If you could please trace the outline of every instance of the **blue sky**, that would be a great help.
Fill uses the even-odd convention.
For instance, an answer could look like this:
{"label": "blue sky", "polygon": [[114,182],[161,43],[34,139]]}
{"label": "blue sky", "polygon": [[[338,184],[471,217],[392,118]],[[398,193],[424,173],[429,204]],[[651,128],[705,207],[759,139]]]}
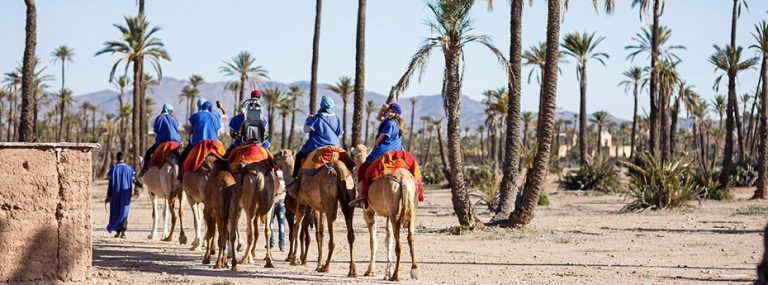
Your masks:
{"label": "blue sky", "polygon": [[[314,12],[314,1],[178,0],[147,0],[147,14],[153,24],[164,28],[157,35],[161,37],[172,57],[172,62],[163,63],[164,76],[185,78],[192,74],[200,74],[208,81],[227,80],[217,71],[223,62],[244,49],[254,54],[258,63],[270,71],[271,79],[283,82],[309,80]],[[55,47],[63,44],[75,49],[75,62],[68,67],[67,84],[77,95],[110,88],[108,73],[117,56],[92,56],[106,40],[117,39],[119,33],[111,24],[123,22],[123,16],[136,14],[137,9],[133,0],[107,1],[70,0],[64,1],[38,0],[38,53],[49,66],[48,71],[58,77],[60,67],[50,63],[50,54]],[[646,24],[640,20],[636,9],[631,8],[628,0],[620,0],[614,15],[596,14],[589,0],[572,0],[560,33],[587,31],[606,37],[598,49],[611,55],[606,67],[592,61],[588,66],[588,111],[605,110],[621,118],[631,119],[632,101],[617,84],[623,79],[621,73],[632,65],[648,65],[644,58],[631,63],[625,59],[630,38]],[[432,35],[424,23],[431,14],[422,0],[369,0],[367,20],[366,89],[385,94],[403,73],[408,60],[425,37]],[[706,98],[713,98],[712,84],[717,75],[706,58],[713,53],[713,44],[725,45],[729,39],[731,1],[721,0],[669,0],[661,22],[673,29],[672,43],[686,45],[689,49],[677,52],[684,61],[680,66],[681,76]],[[320,52],[319,81],[325,83],[335,82],[341,75],[354,76],[356,2],[352,0],[324,2]],[[24,1],[2,1],[0,12],[0,39],[0,73],[8,72],[18,65],[23,54],[24,32]],[[486,48],[476,45],[466,47],[466,70],[463,93],[479,100],[483,90],[506,86],[504,73]],[[507,1],[496,1],[496,11],[487,12],[484,1],[479,0],[473,14],[476,21],[475,33],[489,34],[497,47],[507,53],[509,42],[509,13]],[[523,44],[526,49],[544,39],[546,27],[546,4],[536,0],[532,7],[526,6],[524,13]],[[574,60],[562,66],[557,108],[574,111],[578,109],[578,89]],[[738,30],[738,44],[746,47],[754,43],[751,34],[757,21],[768,19],[768,1],[749,0],[751,11],[740,16]],[[439,52],[433,54],[427,74],[420,83],[414,82],[404,96],[439,94],[443,63]],[[523,84],[523,110],[537,109],[538,84]],[[744,72],[739,81],[739,95],[754,89],[759,74],[756,69]],[[647,107],[646,94],[640,101]],[[524,67],[524,76],[531,69]],[[58,88],[58,81],[50,84]]]}

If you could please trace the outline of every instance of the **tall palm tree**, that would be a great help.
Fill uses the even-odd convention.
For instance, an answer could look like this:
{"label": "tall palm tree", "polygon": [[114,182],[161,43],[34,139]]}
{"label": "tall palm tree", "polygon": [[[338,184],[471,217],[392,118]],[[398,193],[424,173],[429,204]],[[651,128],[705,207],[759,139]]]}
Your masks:
{"label": "tall palm tree", "polygon": [[97,52],[96,56],[108,53],[113,54],[118,53],[123,55],[112,67],[108,81],[113,82],[116,70],[121,63],[125,64],[125,73],[131,64],[133,68],[133,99],[132,140],[133,144],[132,155],[134,167],[139,167],[140,147],[146,135],[142,133],[142,125],[147,125],[143,115],[145,111],[143,88],[144,66],[146,60],[150,62],[158,76],[162,78],[162,72],[160,64],[161,60],[171,61],[171,59],[162,42],[155,34],[162,29],[158,26],[150,27],[150,23],[141,12],[138,17],[125,17],[125,25],[113,25],[122,33],[119,41],[108,41],[104,43],[104,48]]}
{"label": "tall palm tree", "polygon": [[[726,127],[724,155],[720,180],[720,187],[727,188],[730,177],[733,171],[733,149],[734,140],[733,135],[736,111],[736,79],[738,72],[752,68],[757,62],[757,58],[749,58],[742,60],[741,54],[743,49],[740,47],[727,47],[724,49],[715,45],[715,53],[709,57],[709,61],[718,69],[726,72],[728,79],[728,92],[726,108]],[[719,86],[719,81],[724,77],[721,74],[716,80],[715,89]],[[739,141],[740,152],[743,158],[743,141]]]}
{"label": "tall palm tree", "polygon": [[355,146],[363,142],[360,138],[362,130],[361,124],[363,120],[365,93],[364,83],[365,79],[365,35],[366,13],[366,0],[358,0],[357,28],[356,29],[356,45],[355,68],[354,96],[353,109],[352,132],[351,145]]}
{"label": "tall palm tree", "polygon": [[340,78],[338,82],[334,85],[327,85],[326,88],[327,88],[340,96],[342,100],[343,104],[342,121],[343,119],[343,129],[342,146],[346,147],[347,145],[347,104],[350,96],[353,92],[353,86],[352,79],[345,76]]}
{"label": "tall palm tree", "polygon": [[534,73],[537,71],[539,72],[536,77],[537,82],[540,84],[543,76],[544,66],[546,62],[546,44],[543,42],[541,42],[537,45],[532,46],[522,54],[522,59],[524,60],[523,65],[530,66],[532,67],[528,75],[528,83],[530,83]]}
{"label": "tall palm tree", "polygon": [[602,132],[603,128],[607,126],[609,122],[608,121],[608,113],[604,111],[598,111],[593,113],[593,117],[590,121],[597,126],[597,146],[595,155],[597,159],[602,158],[602,146],[603,148],[602,139]]}
{"label": "tall palm tree", "polygon": [[9,127],[9,131],[6,135],[7,141],[11,141],[15,140],[18,135],[18,122],[16,118],[16,111],[18,107],[18,91],[21,85],[22,77],[20,73],[15,70],[4,74],[3,82],[5,83],[5,87],[10,93],[7,98],[9,102],[8,123]]}
{"label": "tall palm tree", "polygon": [[282,150],[287,148],[286,140],[287,136],[287,116],[291,113],[294,103],[292,102],[292,98],[288,97],[282,101],[278,107],[279,114],[282,116],[281,133],[281,142],[280,146]]}
{"label": "tall palm tree", "polygon": [[[194,74],[190,76],[189,81],[191,86],[194,91],[195,89],[195,96],[190,102],[190,106],[195,105],[191,102],[195,101],[196,97],[200,94],[199,86],[204,80],[201,75]],[[190,108],[190,112],[187,114],[191,115],[194,110],[191,106]]]}
{"label": "tall palm tree", "polygon": [[60,62],[61,64],[61,88],[64,89],[65,87],[65,66],[67,62],[73,62],[73,58],[74,54],[72,50],[68,47],[63,45],[56,48],[53,52],[51,56],[53,57],[53,63]]}
{"label": "tall palm tree", "polygon": [[632,8],[639,6],[640,16],[641,19],[647,16],[650,10],[652,14],[652,21],[649,46],[650,46],[650,67],[651,71],[649,92],[650,90],[650,127],[649,148],[652,154],[657,153],[658,147],[658,138],[657,133],[659,113],[657,104],[658,72],[658,65],[660,54],[661,39],[660,38],[661,33],[660,26],[660,18],[662,14],[665,0],[632,0]]}
{"label": "tall palm tree", "polygon": [[630,141],[630,159],[634,158],[635,150],[635,144],[637,129],[637,119],[638,97],[644,86],[641,84],[644,79],[643,70],[639,67],[635,66],[622,73],[626,79],[620,82],[618,86],[625,86],[625,92],[628,92],[631,87],[634,101],[633,107],[632,126]]}
{"label": "tall palm tree", "polygon": [[225,91],[228,91],[232,93],[233,99],[233,114],[237,114],[239,109],[240,109],[240,103],[238,102],[238,98],[240,90],[240,81],[236,80],[234,80],[226,83],[224,87]]}
{"label": "tall palm tree", "polygon": [[445,67],[443,83],[443,102],[447,118],[448,154],[451,173],[449,183],[452,190],[452,199],[454,210],[461,225],[474,226],[475,220],[471,210],[471,204],[464,180],[463,169],[463,161],[460,141],[461,135],[460,115],[461,87],[463,74],[462,65],[464,58],[463,49],[466,44],[473,43],[478,43],[488,47],[502,65],[508,70],[508,63],[500,51],[493,46],[486,35],[474,35],[469,33],[473,27],[473,21],[470,16],[471,8],[475,4],[475,0],[441,0],[427,4],[435,18],[428,24],[431,30],[438,33],[437,37],[427,38],[417,53],[413,55],[405,73],[393,89],[393,94],[400,94],[408,87],[411,77],[418,71],[424,70],[432,50],[438,48],[442,49],[445,60]]}
{"label": "tall palm tree", "polygon": [[371,114],[375,112],[377,108],[375,104],[372,100],[368,100],[370,101],[367,101],[365,109],[366,113],[366,119],[365,140],[364,144],[368,145],[369,135],[370,120]]}
{"label": "tall palm tree", "polygon": [[713,98],[712,103],[712,107],[714,111],[718,114],[719,118],[719,122],[718,126],[719,128],[723,128],[723,117],[725,113],[726,107],[726,98],[722,95],[717,95]]}
{"label": "tall palm tree", "polygon": [[[32,88],[32,113],[31,111],[33,126],[32,125],[33,135],[36,140],[41,140],[40,133],[38,127],[38,122],[40,105],[45,105],[48,101],[44,90],[50,86],[45,83],[52,80],[54,77],[48,74],[44,74],[46,66],[40,66],[41,59],[36,56],[31,65],[34,72],[32,76],[32,83],[34,88]],[[23,66],[18,66],[15,72],[17,74],[23,74],[23,72]],[[23,81],[23,75],[22,76]]]}
{"label": "tall palm tree", "polygon": [[34,109],[33,101],[37,85],[34,81],[34,77],[35,71],[34,67],[36,60],[35,52],[37,43],[36,14],[36,5],[34,0],[25,0],[26,10],[25,43],[24,53],[22,63],[22,82],[21,86],[22,94],[22,106],[20,122],[18,131],[19,133],[19,141],[24,142],[30,142],[35,140],[34,131],[35,120],[33,115]]}
{"label": "tall palm tree", "polygon": [[123,153],[127,153],[128,150],[127,145],[127,125],[126,127],[127,116],[131,114],[130,110],[131,106],[127,105],[124,98],[126,87],[132,83],[129,77],[125,75],[123,75],[114,80],[113,79],[113,84],[119,91],[118,99],[119,107],[118,113],[120,140],[120,149]]}
{"label": "tall palm tree", "polygon": [[57,141],[61,141],[62,133],[64,129],[65,118],[66,114],[76,100],[72,97],[72,91],[68,89],[60,89],[58,96],[60,117],[59,124],[59,128],[57,136]]}
{"label": "tall palm tree", "polygon": [[311,73],[311,78],[309,100],[309,111],[310,115],[316,114],[317,102],[317,75],[319,60],[319,50],[320,34],[321,18],[322,0],[316,0],[316,6],[314,27],[313,42],[312,54]]}
{"label": "tall palm tree", "polygon": [[300,87],[296,85],[291,85],[289,88],[288,94],[292,105],[291,110],[291,118],[290,129],[288,139],[288,148],[289,150],[292,146],[294,135],[294,129],[296,117],[296,112],[301,112],[301,108],[297,108],[298,103],[303,95],[304,91]]}
{"label": "tall palm tree", "polygon": [[198,96],[199,90],[190,85],[185,85],[182,89],[180,94],[179,95],[179,102],[181,103],[185,101],[187,102],[187,110],[188,114],[194,114],[195,98]]}
{"label": "tall palm tree", "polygon": [[768,198],[768,142],[766,142],[768,139],[768,21],[762,20],[755,28],[753,35],[756,43],[750,47],[759,51],[762,55],[760,76],[762,84],[761,88],[762,90],[759,99],[761,105],[760,110],[760,114],[758,117],[760,121],[759,126],[760,131],[759,134],[758,166],[758,179],[756,184],[757,188],[754,194],[753,198],[757,198],[764,199]]}
{"label": "tall palm tree", "polygon": [[605,65],[604,60],[608,59],[609,55],[605,53],[596,51],[597,47],[604,39],[604,37],[595,38],[595,33],[589,34],[585,32],[583,33],[576,32],[576,33],[565,35],[562,45],[565,54],[574,58],[577,62],[577,71],[580,88],[579,137],[579,154],[580,164],[583,166],[586,162],[587,133],[586,134],[587,122],[586,96],[587,90],[587,64],[588,60],[593,59]]}
{"label": "tall palm tree", "polygon": [[[255,66],[255,59],[248,51],[241,51],[240,53],[231,59],[231,62],[225,62],[225,65],[220,67],[220,72],[226,76],[230,76],[239,79],[239,93],[238,97],[235,101],[235,106],[238,106],[242,103],[244,97],[246,82],[250,84],[251,88],[255,87],[253,80],[257,81],[257,83],[262,79],[269,79],[268,71],[261,66]],[[234,114],[238,114],[239,112],[238,108],[236,107]]]}
{"label": "tall palm tree", "polygon": [[[10,96],[10,92],[4,89],[0,89],[0,139],[2,139],[2,134],[3,128],[2,117],[5,105],[4,100]],[[10,122],[9,120],[6,129],[6,133],[10,133],[11,128],[10,127]]]}
{"label": "tall palm tree", "polygon": [[276,87],[272,87],[265,90],[264,95],[264,99],[266,104],[268,116],[269,127],[268,134],[270,139],[272,139],[275,125],[274,120],[274,116],[276,112],[279,108],[282,103],[285,99],[285,94]]}
{"label": "tall palm tree", "polygon": [[415,131],[414,127],[415,119],[415,115],[416,105],[418,101],[418,97],[411,97],[410,100],[412,106],[411,107],[411,118],[409,135],[408,142],[408,151],[412,153],[412,149],[413,137]]}

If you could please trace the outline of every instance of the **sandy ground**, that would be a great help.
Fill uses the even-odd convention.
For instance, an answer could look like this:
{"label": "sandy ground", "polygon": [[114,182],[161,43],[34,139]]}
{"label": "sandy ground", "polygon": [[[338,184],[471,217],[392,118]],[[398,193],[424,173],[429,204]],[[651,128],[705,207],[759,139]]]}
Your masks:
{"label": "sandy ground", "polygon": [[[419,267],[418,280],[411,280],[408,272],[410,260],[405,239],[401,277],[402,283],[425,284],[723,284],[747,283],[755,278],[755,268],[762,255],[762,230],[767,221],[765,211],[757,214],[743,214],[750,207],[764,206],[764,202],[747,200],[752,191],[748,189],[737,190],[735,202],[694,202],[686,209],[681,210],[628,214],[618,213],[625,203],[620,195],[605,195],[585,192],[557,191],[549,184],[550,206],[538,208],[533,223],[525,230],[487,229],[461,235],[452,235],[443,231],[457,223],[450,201],[450,193],[447,189],[427,190],[426,201],[420,204],[417,217],[416,254]],[[147,239],[151,225],[151,207],[146,192],[132,205],[127,239],[114,239],[104,230],[108,217],[102,203],[106,190],[102,182],[93,189],[93,282],[100,284],[192,283],[197,284],[274,284],[392,283],[382,281],[386,261],[383,225],[379,231],[378,274],[374,277],[346,278],[349,250],[342,218],[337,221],[337,245],[330,273],[315,273],[317,251],[315,243],[310,247],[309,262],[307,266],[291,266],[284,261],[287,252],[274,251],[275,269],[265,269],[260,259],[253,265],[241,266],[239,272],[216,270],[201,264],[202,251],[190,251],[188,245]],[[359,210],[354,221],[357,238],[354,249],[358,275],[366,270],[369,256],[368,233]],[[187,235],[192,236],[190,212],[185,205]],[[479,206],[476,211],[480,219],[489,220],[489,213]],[[257,245],[259,258],[264,256],[263,234]],[[173,238],[178,240],[178,229]]]}

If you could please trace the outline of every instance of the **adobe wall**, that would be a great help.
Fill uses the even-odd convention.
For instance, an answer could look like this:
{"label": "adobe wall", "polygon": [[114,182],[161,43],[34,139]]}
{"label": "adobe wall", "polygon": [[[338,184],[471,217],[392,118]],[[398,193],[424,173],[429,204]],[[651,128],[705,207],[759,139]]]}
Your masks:
{"label": "adobe wall", "polygon": [[91,150],[99,145],[92,144],[38,144],[0,143],[0,252],[3,256],[0,266],[0,282],[27,281],[56,281],[73,282],[90,280],[92,252],[91,254]]}

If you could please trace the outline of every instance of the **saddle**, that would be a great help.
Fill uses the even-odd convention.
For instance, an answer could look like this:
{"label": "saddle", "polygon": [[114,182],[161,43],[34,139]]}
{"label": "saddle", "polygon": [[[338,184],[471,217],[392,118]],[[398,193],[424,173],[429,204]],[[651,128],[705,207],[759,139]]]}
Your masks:
{"label": "saddle", "polygon": [[179,180],[183,179],[184,174],[189,171],[197,171],[203,163],[208,155],[213,155],[220,159],[225,155],[225,150],[221,142],[214,140],[203,140],[192,148],[182,165],[179,172]]}
{"label": "saddle", "polygon": [[239,146],[232,150],[227,158],[230,164],[231,169],[236,172],[249,169],[247,166],[265,161],[267,161],[267,165],[272,169],[276,165],[275,160],[272,154],[269,150],[258,144],[249,143]]}
{"label": "saddle", "polygon": [[301,163],[301,174],[312,176],[316,174],[324,168],[332,170],[331,171],[334,175],[338,175],[333,167],[333,164],[340,161],[348,165],[346,173],[341,173],[340,178],[344,178],[351,175],[349,164],[350,165],[354,166],[352,159],[346,151],[340,147],[334,146],[326,146],[317,149],[308,154]]}
{"label": "saddle", "polygon": [[403,151],[390,151],[378,158],[368,166],[364,173],[358,173],[358,177],[362,177],[361,181],[363,189],[363,193],[367,193],[368,186],[373,182],[383,178],[389,178],[398,169],[405,169],[411,173],[416,178],[418,186],[418,195],[419,201],[423,201],[423,188],[421,171],[414,157],[409,152]]}
{"label": "saddle", "polygon": [[182,155],[179,153],[180,145],[177,141],[168,141],[162,143],[157,146],[152,154],[148,163],[148,167],[155,167],[160,168],[167,160],[170,155],[175,155],[178,159]]}

